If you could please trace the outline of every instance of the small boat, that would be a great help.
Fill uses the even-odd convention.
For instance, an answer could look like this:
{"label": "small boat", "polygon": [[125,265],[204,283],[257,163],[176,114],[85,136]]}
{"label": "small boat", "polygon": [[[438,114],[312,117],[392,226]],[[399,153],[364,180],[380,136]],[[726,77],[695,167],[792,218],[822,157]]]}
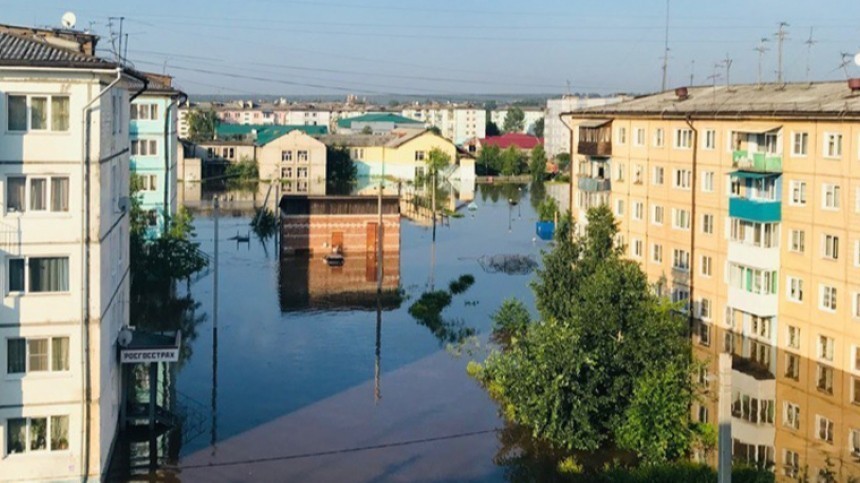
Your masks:
{"label": "small boat", "polygon": [[476,203],[475,202],[471,202],[467,205],[467,209],[470,211],[476,211],[478,207]]}
{"label": "small boat", "polygon": [[329,267],[334,267],[344,266],[344,258],[342,254],[336,253],[331,253],[333,254],[326,255],[324,258]]}

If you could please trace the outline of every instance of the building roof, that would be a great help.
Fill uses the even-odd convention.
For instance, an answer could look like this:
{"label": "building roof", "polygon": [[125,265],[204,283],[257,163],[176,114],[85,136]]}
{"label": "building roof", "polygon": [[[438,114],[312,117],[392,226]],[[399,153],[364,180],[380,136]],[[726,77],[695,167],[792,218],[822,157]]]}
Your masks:
{"label": "building roof", "polygon": [[401,128],[382,135],[364,134],[333,134],[319,137],[320,141],[329,146],[356,147],[366,147],[383,146],[392,148],[396,148],[431,131],[424,129]]}
{"label": "building roof", "polygon": [[262,146],[267,144],[280,137],[292,131],[300,131],[311,136],[322,136],[328,133],[328,128],[325,126],[301,125],[249,125],[222,123],[217,126],[216,133],[219,138],[242,137],[242,138],[250,136],[256,130],[256,138],[255,144]]}
{"label": "building roof", "polygon": [[860,92],[852,92],[845,81],[833,82],[823,82],[755,85],[755,84],[689,87],[685,98],[680,97],[672,90],[636,98],[625,102],[566,113],[569,116],[580,118],[620,116],[678,118],[702,116],[713,118],[743,119],[750,118],[768,119],[797,117],[801,118],[860,117]]}
{"label": "building roof", "polygon": [[372,113],[356,117],[348,118],[339,120],[337,124],[339,128],[351,128],[353,122],[368,123],[383,123],[406,124],[423,124],[422,122],[402,116],[402,115],[391,113]]}
{"label": "building roof", "polygon": [[513,146],[523,150],[528,150],[532,149],[538,145],[543,144],[543,138],[521,133],[507,133],[500,136],[492,136],[480,139],[481,146],[496,146],[502,149],[506,149],[511,146]]}
{"label": "building roof", "polygon": [[78,68],[116,68],[117,64],[78,51],[62,48],[51,44],[35,35],[29,36],[0,31],[0,66],[22,66],[45,67]]}

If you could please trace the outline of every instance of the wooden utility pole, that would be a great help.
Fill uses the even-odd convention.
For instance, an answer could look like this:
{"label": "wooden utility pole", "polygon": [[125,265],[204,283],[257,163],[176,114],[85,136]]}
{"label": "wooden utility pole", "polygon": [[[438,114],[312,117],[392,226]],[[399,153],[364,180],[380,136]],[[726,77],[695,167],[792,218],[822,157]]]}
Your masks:
{"label": "wooden utility pole", "polygon": [[731,428],[732,420],[731,409],[732,387],[732,355],[722,352],[719,357],[718,390],[718,483],[731,483],[732,459],[732,433]]}

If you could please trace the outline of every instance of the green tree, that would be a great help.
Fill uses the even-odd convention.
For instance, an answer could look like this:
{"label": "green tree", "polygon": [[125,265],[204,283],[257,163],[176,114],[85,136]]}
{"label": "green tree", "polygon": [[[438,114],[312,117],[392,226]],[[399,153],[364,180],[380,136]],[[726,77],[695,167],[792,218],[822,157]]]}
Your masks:
{"label": "green tree", "polygon": [[555,247],[544,255],[544,263],[533,285],[541,321],[530,325],[518,343],[488,357],[479,376],[489,390],[503,405],[505,415],[512,421],[530,428],[534,435],[560,448],[571,450],[594,450],[611,445],[636,453],[645,463],[654,464],[679,459],[687,452],[695,433],[686,412],[694,398],[690,344],[686,334],[686,319],[676,312],[677,307],[654,295],[639,265],[622,257],[622,248],[614,244],[618,230],[610,209],[603,206],[589,211],[585,234],[574,236],[569,220],[559,224]]}
{"label": "green tree", "polygon": [[366,135],[371,135],[373,134],[373,130],[370,125],[366,125],[361,131],[361,134]]}
{"label": "green tree", "polygon": [[570,164],[571,160],[571,155],[568,153],[560,153],[555,156],[555,161],[558,165],[560,173],[566,170]]}
{"label": "green tree", "polygon": [[438,147],[435,147],[430,150],[426,159],[426,163],[428,168],[428,171],[432,176],[443,170],[451,164],[451,156]]}
{"label": "green tree", "polygon": [[494,136],[498,136],[502,133],[499,128],[495,123],[491,121],[487,121],[485,130],[485,134],[487,137]]}
{"label": "green tree", "polygon": [[498,174],[501,170],[501,150],[498,146],[492,145],[482,147],[477,159],[477,166],[482,168],[485,175],[491,175]]}
{"label": "green tree", "polygon": [[545,125],[545,118],[541,118],[536,121],[533,127],[533,132],[534,136],[542,138],[544,137]]}
{"label": "green tree", "polygon": [[525,127],[525,115],[523,110],[517,106],[512,106],[507,112],[503,125],[503,132],[510,133],[522,132]]}
{"label": "green tree", "polygon": [[521,151],[514,146],[510,146],[501,153],[501,166],[500,171],[502,175],[509,176],[513,176],[521,174],[524,170],[525,158]]}
{"label": "green tree", "polygon": [[438,136],[442,136],[442,132],[440,128],[436,126],[432,126],[428,128],[428,131]]}
{"label": "green tree", "polygon": [[326,193],[329,195],[349,195],[357,178],[357,168],[351,158],[347,148],[340,146],[327,146],[326,171]]}
{"label": "green tree", "polygon": [[527,308],[520,300],[514,298],[510,298],[505,300],[499,308],[491,317],[493,324],[492,335],[494,340],[505,345],[513,343],[525,334],[531,321],[531,318]]}
{"label": "green tree", "polygon": [[539,144],[530,151],[529,171],[534,181],[544,180],[546,172],[546,153],[543,145]]}
{"label": "green tree", "polygon": [[195,142],[209,141],[215,139],[217,126],[221,123],[215,111],[209,110],[191,110],[188,115],[189,138]]}
{"label": "green tree", "polygon": [[236,183],[245,183],[254,182],[259,179],[258,165],[256,160],[243,156],[238,163],[229,163],[225,170],[225,175],[229,181]]}

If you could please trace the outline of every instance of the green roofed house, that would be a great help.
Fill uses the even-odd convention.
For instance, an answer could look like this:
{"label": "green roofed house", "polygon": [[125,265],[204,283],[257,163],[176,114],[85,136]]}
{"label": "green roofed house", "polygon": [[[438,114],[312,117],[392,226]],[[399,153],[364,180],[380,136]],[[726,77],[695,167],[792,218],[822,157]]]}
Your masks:
{"label": "green roofed house", "polygon": [[343,119],[337,121],[337,130],[338,134],[358,134],[362,133],[369,128],[372,134],[385,134],[389,133],[393,130],[401,128],[408,128],[419,129],[424,127],[424,123],[416,120],[392,113],[369,113],[361,116]]}

